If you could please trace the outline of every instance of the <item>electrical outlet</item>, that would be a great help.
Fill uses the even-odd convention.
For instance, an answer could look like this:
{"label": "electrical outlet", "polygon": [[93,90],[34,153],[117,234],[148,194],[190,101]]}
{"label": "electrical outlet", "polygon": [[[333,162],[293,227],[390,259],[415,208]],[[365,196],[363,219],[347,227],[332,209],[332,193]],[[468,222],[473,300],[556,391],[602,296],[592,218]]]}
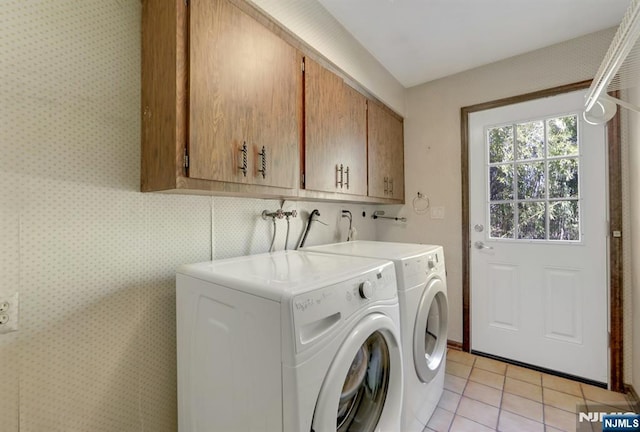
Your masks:
{"label": "electrical outlet", "polygon": [[18,330],[19,309],[18,298],[18,293],[14,293],[13,295],[7,296],[0,296],[0,334],[12,332]]}

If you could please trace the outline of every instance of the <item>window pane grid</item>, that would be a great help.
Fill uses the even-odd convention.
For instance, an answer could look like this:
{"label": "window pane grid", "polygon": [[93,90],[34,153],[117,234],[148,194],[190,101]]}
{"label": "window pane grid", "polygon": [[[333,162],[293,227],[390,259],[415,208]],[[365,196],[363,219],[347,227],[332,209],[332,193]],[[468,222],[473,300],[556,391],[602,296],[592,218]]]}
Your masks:
{"label": "window pane grid", "polygon": [[488,206],[490,225],[489,236],[494,239],[541,241],[580,241],[580,198],[578,181],[580,168],[578,146],[578,116],[573,114],[528,122],[504,125],[487,130],[487,139],[489,156],[487,166],[489,177],[489,196]]}
{"label": "window pane grid", "polygon": [[[544,158],[524,159],[518,159],[517,162],[524,162],[528,163],[539,162],[574,159],[577,160],[579,159],[579,155],[569,155],[567,156],[552,156]],[[515,162],[494,162],[487,165],[490,167],[504,165],[513,165]]]}

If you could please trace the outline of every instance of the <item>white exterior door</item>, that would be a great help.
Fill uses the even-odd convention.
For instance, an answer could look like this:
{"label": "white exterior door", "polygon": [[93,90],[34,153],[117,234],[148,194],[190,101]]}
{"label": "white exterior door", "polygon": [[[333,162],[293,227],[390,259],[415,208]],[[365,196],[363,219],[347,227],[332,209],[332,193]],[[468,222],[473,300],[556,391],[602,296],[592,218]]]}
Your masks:
{"label": "white exterior door", "polygon": [[581,116],[585,94],[581,91],[473,113],[469,117],[471,305],[471,346],[473,350],[601,382],[608,382],[607,311],[608,295],[605,126],[588,125]]}

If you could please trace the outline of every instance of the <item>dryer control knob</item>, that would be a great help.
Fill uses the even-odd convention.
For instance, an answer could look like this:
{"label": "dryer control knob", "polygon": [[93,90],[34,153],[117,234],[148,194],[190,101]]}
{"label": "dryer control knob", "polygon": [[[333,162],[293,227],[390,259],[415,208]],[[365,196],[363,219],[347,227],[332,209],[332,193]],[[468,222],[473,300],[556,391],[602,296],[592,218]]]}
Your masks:
{"label": "dryer control knob", "polygon": [[435,261],[433,257],[429,257],[427,263],[429,271],[430,270],[434,269],[436,265]]}
{"label": "dryer control knob", "polygon": [[369,281],[368,280],[363,282],[359,285],[359,292],[360,296],[364,299],[371,299],[373,295],[373,284]]}

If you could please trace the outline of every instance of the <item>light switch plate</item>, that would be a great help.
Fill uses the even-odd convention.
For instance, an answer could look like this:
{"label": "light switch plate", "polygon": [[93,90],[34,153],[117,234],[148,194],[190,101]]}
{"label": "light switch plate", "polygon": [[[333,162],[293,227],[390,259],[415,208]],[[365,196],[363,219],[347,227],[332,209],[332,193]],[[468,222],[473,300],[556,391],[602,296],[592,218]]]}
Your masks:
{"label": "light switch plate", "polygon": [[431,207],[430,214],[431,219],[444,219],[445,213],[445,208],[443,207]]}

